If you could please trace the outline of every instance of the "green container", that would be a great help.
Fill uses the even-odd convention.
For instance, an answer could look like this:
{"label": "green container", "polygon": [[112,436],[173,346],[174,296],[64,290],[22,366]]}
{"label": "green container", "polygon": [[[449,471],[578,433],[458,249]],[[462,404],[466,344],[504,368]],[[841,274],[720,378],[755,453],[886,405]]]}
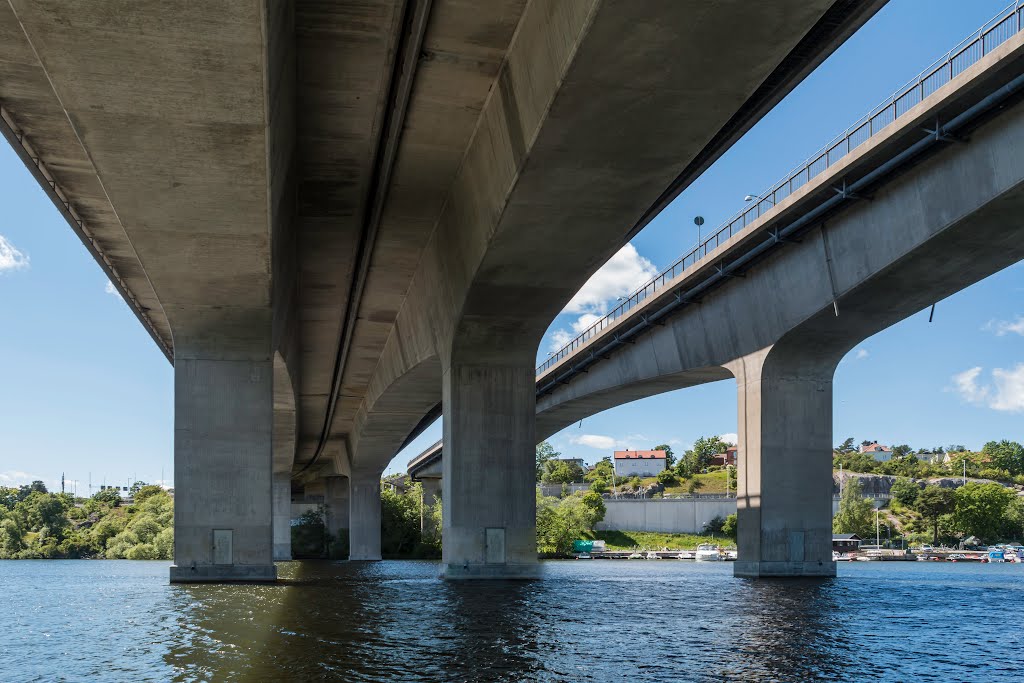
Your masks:
{"label": "green container", "polygon": [[595,543],[591,540],[575,540],[573,546],[574,552],[592,552]]}

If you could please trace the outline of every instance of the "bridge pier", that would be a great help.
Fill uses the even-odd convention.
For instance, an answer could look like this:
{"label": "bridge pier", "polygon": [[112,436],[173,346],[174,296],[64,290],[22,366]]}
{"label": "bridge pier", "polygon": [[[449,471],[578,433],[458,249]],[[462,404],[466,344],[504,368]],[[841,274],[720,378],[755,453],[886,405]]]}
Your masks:
{"label": "bridge pier", "polygon": [[752,354],[730,364],[738,384],[739,429],[738,496],[738,559],[734,566],[735,577],[835,577],[837,568],[831,554],[832,522],[832,379],[837,361],[815,358],[812,353],[775,346]]}
{"label": "bridge pier", "polygon": [[441,496],[441,479],[437,478],[420,478],[423,492],[422,499],[423,515],[421,521],[421,536],[426,537],[436,537],[441,530],[437,526],[436,522],[429,513],[429,508],[437,503]]}
{"label": "bridge pier", "polygon": [[380,471],[353,471],[349,483],[349,524],[350,560],[375,561],[381,560],[381,518]]}
{"label": "bridge pier", "polygon": [[[325,519],[326,531],[331,537],[330,541],[333,549],[338,540],[338,533],[344,531],[348,532],[350,528],[350,511],[349,478],[342,476],[332,476],[326,478],[324,499],[326,510]],[[339,557],[337,553],[332,551],[331,558],[344,559],[348,553]]]}
{"label": "bridge pier", "polygon": [[175,359],[175,531],[174,564],[170,569],[170,582],[276,581],[276,569],[273,562],[272,451],[272,364],[268,354],[265,359],[223,359],[218,353],[202,354],[213,357],[188,357],[182,349]]}
{"label": "bridge pier", "polygon": [[273,525],[273,561],[287,561],[292,559],[291,548],[291,471],[273,472],[272,491]]}
{"label": "bridge pier", "polygon": [[536,549],[535,496],[535,402],[536,388],[534,369],[530,363],[519,367],[455,364],[445,370],[443,378],[443,410],[445,455],[443,463],[442,519],[443,527],[443,577],[450,579],[488,579],[533,578],[540,572]]}

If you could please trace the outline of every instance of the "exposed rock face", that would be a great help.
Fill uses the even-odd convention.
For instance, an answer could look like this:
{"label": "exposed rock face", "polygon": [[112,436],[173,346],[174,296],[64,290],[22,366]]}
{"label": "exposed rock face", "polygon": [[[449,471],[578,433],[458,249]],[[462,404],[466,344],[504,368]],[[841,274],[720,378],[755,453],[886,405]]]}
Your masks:
{"label": "exposed rock face", "polygon": [[[896,480],[897,476],[844,471],[841,476],[844,485],[855,478],[859,480],[865,497],[889,496],[891,492],[891,487]],[[964,481],[962,477],[937,477],[926,479],[913,479],[919,486],[934,485],[944,488],[956,488],[962,485]],[[1021,492],[1024,487],[1004,483],[986,479],[967,478],[967,482],[994,483]],[[833,473],[833,495],[840,495],[840,475],[837,471]]]}

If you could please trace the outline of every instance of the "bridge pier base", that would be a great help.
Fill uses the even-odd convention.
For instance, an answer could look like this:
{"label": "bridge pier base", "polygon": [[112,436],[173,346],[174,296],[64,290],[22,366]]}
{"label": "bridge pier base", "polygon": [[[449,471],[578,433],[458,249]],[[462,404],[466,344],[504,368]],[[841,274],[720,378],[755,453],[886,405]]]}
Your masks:
{"label": "bridge pier base", "polygon": [[832,558],[832,461],[832,379],[837,361],[817,359],[802,350],[785,350],[776,346],[737,360],[731,366],[738,383],[739,430],[738,495],[738,559],[733,567],[735,577],[835,577],[836,565]]}
{"label": "bridge pier base", "polygon": [[454,364],[443,373],[444,447],[442,505],[443,576],[448,579],[506,579],[535,578],[540,574],[536,548],[535,437],[536,381],[531,362],[520,367]]}
{"label": "bridge pier base", "polygon": [[291,471],[273,473],[272,493],[273,519],[273,561],[287,561],[292,559],[291,542]]}
{"label": "bridge pier base", "polygon": [[329,554],[334,559],[344,559],[349,557],[349,548],[339,548],[338,544],[347,545],[343,539],[339,538],[339,533],[348,534],[350,529],[350,513],[349,478],[342,476],[326,477],[325,496],[326,513],[325,518],[326,530],[330,537],[331,550]]}
{"label": "bridge pier base", "polygon": [[349,540],[350,546],[349,559],[363,561],[381,561],[381,517],[380,472],[353,471],[349,484]]}
{"label": "bridge pier base", "polygon": [[183,351],[175,360],[175,524],[174,565],[170,569],[170,582],[276,581],[276,568],[273,562],[272,447],[273,402],[271,360],[191,358]]}

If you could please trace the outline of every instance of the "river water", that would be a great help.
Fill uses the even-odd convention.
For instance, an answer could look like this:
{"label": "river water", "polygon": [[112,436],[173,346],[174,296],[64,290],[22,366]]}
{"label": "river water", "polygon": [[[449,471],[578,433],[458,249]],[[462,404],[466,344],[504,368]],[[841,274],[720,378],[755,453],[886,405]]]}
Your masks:
{"label": "river water", "polygon": [[0,561],[0,682],[29,681],[701,681],[918,680],[969,681],[1018,680],[1024,673],[1024,566],[939,563],[841,563],[837,580],[734,580],[731,564],[667,561],[545,561],[542,581],[450,584],[437,579],[438,565],[430,562],[330,563],[282,563],[278,586],[167,585],[168,562],[114,561]]}

